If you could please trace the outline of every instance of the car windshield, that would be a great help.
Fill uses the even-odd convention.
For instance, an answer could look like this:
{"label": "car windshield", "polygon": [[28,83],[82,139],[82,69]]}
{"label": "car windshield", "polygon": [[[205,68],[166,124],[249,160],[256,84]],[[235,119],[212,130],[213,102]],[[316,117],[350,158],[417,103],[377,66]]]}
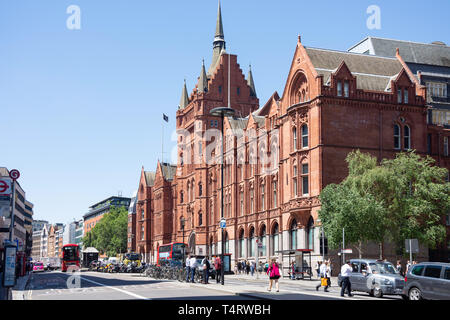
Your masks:
{"label": "car windshield", "polygon": [[399,273],[397,270],[391,263],[387,262],[378,262],[374,263],[371,263],[369,264],[372,272],[374,274],[397,274]]}

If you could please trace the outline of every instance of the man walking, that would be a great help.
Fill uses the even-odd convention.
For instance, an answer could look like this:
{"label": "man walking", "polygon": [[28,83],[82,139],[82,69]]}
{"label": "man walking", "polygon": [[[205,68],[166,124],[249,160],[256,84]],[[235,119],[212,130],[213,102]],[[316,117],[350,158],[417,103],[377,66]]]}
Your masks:
{"label": "man walking", "polygon": [[214,264],[216,275],[216,282],[219,283],[221,282],[221,270],[222,266],[221,262],[220,257],[216,257],[215,260]]}
{"label": "man walking", "polygon": [[321,281],[321,283],[315,287],[317,292],[321,286],[322,286],[326,287],[324,289],[325,292],[328,292],[328,286],[329,288],[328,281],[328,275],[327,277],[328,269],[328,261],[325,261],[324,263],[323,261],[319,268],[319,274]]}
{"label": "man walking", "polygon": [[203,282],[204,284],[208,284],[209,276],[210,263],[209,262],[206,255],[202,261],[203,278]]}
{"label": "man walking", "polygon": [[191,282],[194,283],[195,283],[195,273],[198,265],[195,256],[192,255],[190,259]]}
{"label": "man walking", "polygon": [[189,282],[190,272],[191,272],[190,267],[190,261],[191,255],[189,255],[186,259],[185,265],[186,267],[186,282]]}
{"label": "man walking", "polygon": [[348,296],[351,297],[352,297],[351,288],[350,276],[353,270],[351,265],[350,261],[347,261],[346,264],[343,265],[341,269],[342,284],[341,289],[341,296],[344,297],[344,294],[347,288]]}

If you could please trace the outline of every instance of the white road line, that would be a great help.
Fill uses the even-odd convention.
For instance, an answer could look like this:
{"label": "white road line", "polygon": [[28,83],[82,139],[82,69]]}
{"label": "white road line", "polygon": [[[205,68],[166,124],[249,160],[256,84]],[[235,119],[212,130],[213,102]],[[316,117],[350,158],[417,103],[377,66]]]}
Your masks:
{"label": "white road line", "polygon": [[134,297],[138,299],[145,300],[152,300],[149,298],[147,298],[133,293],[125,290],[109,286],[103,284],[83,277],[80,277],[81,280],[84,280],[92,283],[98,285],[115,290],[126,294]]}

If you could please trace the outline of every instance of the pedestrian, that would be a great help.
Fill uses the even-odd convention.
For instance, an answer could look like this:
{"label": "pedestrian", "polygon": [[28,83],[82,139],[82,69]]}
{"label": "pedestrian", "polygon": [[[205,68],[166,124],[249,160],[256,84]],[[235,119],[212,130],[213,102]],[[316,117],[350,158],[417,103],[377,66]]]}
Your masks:
{"label": "pedestrian", "polygon": [[267,273],[269,267],[269,263],[267,261],[264,266],[264,272]]}
{"label": "pedestrian", "polygon": [[186,269],[186,282],[189,282],[190,270],[191,269],[190,266],[190,261],[191,255],[189,255],[186,259],[185,265]]}
{"label": "pedestrian", "polygon": [[350,297],[352,297],[351,288],[350,276],[353,271],[350,261],[348,261],[342,266],[341,271],[342,282],[341,291],[341,296],[343,297],[346,290],[347,290],[349,298]]}
{"label": "pedestrian", "polygon": [[192,255],[190,259],[190,264],[191,282],[194,283],[195,283],[195,276],[196,270],[198,266],[197,260],[196,260],[195,256]]}
{"label": "pedestrian", "polygon": [[218,284],[221,280],[221,272],[222,264],[220,258],[221,257],[216,257],[214,264],[216,275],[216,281]]}
{"label": "pedestrian", "polygon": [[276,288],[276,292],[279,292],[279,284],[278,280],[280,277],[279,266],[275,259],[272,259],[268,269],[269,281],[269,286],[268,291],[270,292],[272,288],[273,282],[274,280],[275,282]]}
{"label": "pedestrian", "polygon": [[255,261],[252,261],[250,267],[251,276],[253,277],[255,269],[255,265],[256,265]]}
{"label": "pedestrian", "polygon": [[246,274],[248,275],[250,271],[250,264],[248,260],[246,262]]}
{"label": "pedestrian", "polygon": [[208,284],[209,282],[208,283],[209,278],[209,274],[210,264],[208,259],[206,255],[202,261],[203,278],[203,282],[204,284]]}
{"label": "pedestrian", "polygon": [[295,262],[296,261],[292,260],[291,265],[291,279],[294,280],[295,280],[296,266]]}
{"label": "pedestrian", "polygon": [[411,266],[411,264],[409,260],[407,260],[406,267],[406,272],[405,273],[407,274]]}
{"label": "pedestrian", "polygon": [[238,273],[238,269],[237,262],[234,267],[234,273],[237,274]]}
{"label": "pedestrian", "polygon": [[323,286],[325,292],[328,292],[328,282],[327,275],[328,261],[326,261],[322,263],[319,270],[321,282],[316,287],[316,291],[318,291],[321,286]]}
{"label": "pedestrian", "polygon": [[242,264],[240,260],[238,263],[238,273],[241,274],[242,270]]}
{"label": "pedestrian", "polygon": [[320,266],[322,265],[322,261],[318,261],[317,263],[316,270],[318,279],[319,277],[320,279]]}
{"label": "pedestrian", "polygon": [[401,261],[399,260],[397,260],[397,264],[396,267],[397,271],[401,274],[400,275],[404,276],[403,270],[402,268]]}
{"label": "pedestrian", "polygon": [[263,264],[261,260],[259,263],[258,271],[260,275],[261,274],[263,269]]}

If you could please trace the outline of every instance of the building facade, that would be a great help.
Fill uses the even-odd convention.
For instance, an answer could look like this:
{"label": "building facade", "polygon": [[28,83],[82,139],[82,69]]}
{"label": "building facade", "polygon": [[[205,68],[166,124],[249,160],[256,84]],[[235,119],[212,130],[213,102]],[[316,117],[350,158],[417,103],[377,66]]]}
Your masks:
{"label": "building facade", "polygon": [[101,220],[103,216],[109,212],[113,207],[124,207],[128,209],[131,199],[117,196],[113,196],[106,199],[91,206],[89,212],[83,216],[83,234],[86,234],[94,228],[97,223]]}
{"label": "building facade", "polygon": [[[357,149],[381,159],[394,158],[397,153],[413,149],[419,154],[426,155],[428,150],[427,137],[429,131],[426,86],[418,81],[408,65],[397,51],[394,57],[307,47],[298,39],[284,89],[281,96],[277,92],[260,108],[251,70],[246,79],[237,62],[237,56],[226,53],[220,5],[213,45],[213,59],[207,74],[203,63],[197,85],[189,95],[185,82],[176,116],[178,155],[177,166],[158,162],[155,173],[141,171],[136,214],[136,250],[155,262],[158,246],[172,242],[186,242],[191,253],[202,255],[220,254],[223,241],[226,253],[231,254],[232,265],[240,260],[255,260],[266,261],[275,257],[287,267],[289,262],[283,252],[302,249],[311,251],[313,264],[323,256],[318,217],[320,191],[329,184],[341,182],[348,174],[346,158],[349,153]],[[226,117],[222,128],[221,118],[210,116],[210,110],[228,105],[237,111],[234,117]],[[225,131],[223,177],[221,175],[221,131]],[[384,251],[386,259],[396,259],[395,249],[387,246]],[[222,214],[227,222],[223,240],[219,224]],[[423,247],[417,259],[428,259],[428,251]],[[367,251],[369,256],[378,258],[378,249]],[[445,158],[439,165],[449,168]],[[221,211],[222,191],[224,207]],[[183,230],[181,220],[185,221]]]}

